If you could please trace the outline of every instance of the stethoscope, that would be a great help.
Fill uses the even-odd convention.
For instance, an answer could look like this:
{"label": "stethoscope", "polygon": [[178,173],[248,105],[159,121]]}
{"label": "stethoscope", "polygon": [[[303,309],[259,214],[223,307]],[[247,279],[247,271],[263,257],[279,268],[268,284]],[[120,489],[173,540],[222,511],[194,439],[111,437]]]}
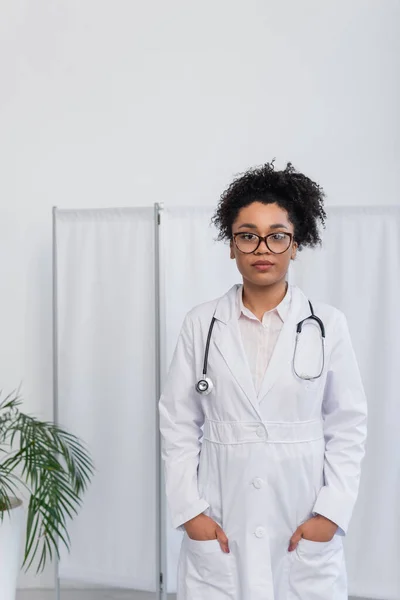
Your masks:
{"label": "stethoscope", "polygon": [[[319,378],[323,372],[325,360],[325,328],[321,319],[315,315],[313,307],[310,301],[308,301],[310,306],[311,314],[296,325],[296,334],[295,345],[292,362],[294,373],[300,378],[304,380],[315,380]],[[322,356],[322,366],[320,372],[316,375],[312,376],[297,372],[295,364],[296,360],[296,352],[299,338],[302,331],[303,324],[310,319],[316,321],[320,329],[321,336]],[[210,325],[207,338],[204,360],[202,378],[196,383],[195,388],[198,393],[206,395],[210,393],[214,387],[213,383],[209,377],[207,377],[207,370],[208,354],[212,331],[216,319],[213,315]]]}

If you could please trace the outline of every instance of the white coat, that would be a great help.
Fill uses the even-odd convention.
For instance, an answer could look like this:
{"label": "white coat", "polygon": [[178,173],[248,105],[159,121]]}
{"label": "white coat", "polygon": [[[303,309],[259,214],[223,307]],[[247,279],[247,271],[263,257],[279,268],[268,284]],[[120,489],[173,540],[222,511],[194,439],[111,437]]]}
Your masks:
{"label": "white coat", "polygon": [[[178,600],[347,600],[347,579],[342,540],[346,533],[358,493],[361,463],[364,455],[367,426],[367,404],[344,313],[326,304],[313,302],[315,314],[322,319],[326,331],[325,364],[321,378],[308,382],[296,376],[292,365],[297,323],[311,314],[308,299],[298,287],[292,286],[291,305],[257,396],[241,339],[235,303],[239,283],[235,285],[220,298],[196,306],[186,314],[159,402],[160,425],[167,500],[173,526],[184,532],[178,566]],[[318,327],[307,321],[297,347],[296,368],[297,373],[316,374],[322,363],[321,338]],[[315,513],[324,515],[340,526],[330,542],[316,542],[302,538],[294,551],[288,552],[290,538],[299,525],[311,517]],[[223,553],[217,540],[198,541],[189,538],[182,524],[204,511],[224,529],[229,541],[230,553]],[[201,376],[208,330],[215,310],[215,320],[208,358],[208,374],[215,387],[208,396],[195,392],[195,383]]]}

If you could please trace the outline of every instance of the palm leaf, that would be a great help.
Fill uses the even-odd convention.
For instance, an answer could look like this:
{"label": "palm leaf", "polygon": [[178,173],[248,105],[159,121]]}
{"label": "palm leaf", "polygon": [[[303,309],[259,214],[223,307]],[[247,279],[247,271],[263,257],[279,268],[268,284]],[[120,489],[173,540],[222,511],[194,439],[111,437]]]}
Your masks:
{"label": "palm leaf", "polygon": [[[67,529],[67,518],[72,519],[77,514],[82,502],[82,497],[88,486],[95,469],[89,450],[79,438],[50,421],[42,421],[17,409],[22,403],[18,396],[12,397],[10,395],[0,402],[0,518],[11,508],[9,497],[18,495],[18,485],[23,485],[30,493],[27,515],[25,549],[22,567],[29,569],[35,558],[39,553],[38,573],[44,570],[47,560],[52,561],[54,550],[59,558],[59,540],[70,550],[70,539]],[[15,471],[21,467],[21,475],[17,476]]]}

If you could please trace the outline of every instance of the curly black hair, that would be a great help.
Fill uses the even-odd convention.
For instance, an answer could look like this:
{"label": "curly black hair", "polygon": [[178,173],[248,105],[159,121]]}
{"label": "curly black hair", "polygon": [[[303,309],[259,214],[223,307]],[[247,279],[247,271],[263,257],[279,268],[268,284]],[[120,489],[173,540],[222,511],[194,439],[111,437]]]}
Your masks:
{"label": "curly black hair", "polygon": [[319,220],[324,228],[326,215],[323,205],[325,193],[319,185],[293,167],[292,163],[288,162],[286,168],[280,171],[274,171],[274,160],[261,166],[248,169],[245,173],[239,174],[222,194],[216,210],[211,221],[219,230],[217,240],[232,239],[232,225],[241,209],[255,201],[266,203],[275,203],[287,211],[289,219],[294,227],[294,238],[300,250],[305,246],[314,247],[321,244],[318,226]]}

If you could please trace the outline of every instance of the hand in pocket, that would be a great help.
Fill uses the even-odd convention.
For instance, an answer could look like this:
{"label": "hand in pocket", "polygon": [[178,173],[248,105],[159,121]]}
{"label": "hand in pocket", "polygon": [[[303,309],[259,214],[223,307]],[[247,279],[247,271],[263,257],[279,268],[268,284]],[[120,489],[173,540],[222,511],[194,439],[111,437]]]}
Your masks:
{"label": "hand in pocket", "polygon": [[203,514],[198,515],[184,524],[185,529],[188,535],[192,540],[199,541],[204,541],[218,539],[223,552],[229,553],[228,539],[222,528],[211,518],[202,513]]}
{"label": "hand in pocket", "polygon": [[295,550],[301,538],[310,541],[327,543],[332,540],[338,528],[338,525],[322,515],[315,515],[300,525],[292,536],[290,541],[288,550],[291,551]]}

